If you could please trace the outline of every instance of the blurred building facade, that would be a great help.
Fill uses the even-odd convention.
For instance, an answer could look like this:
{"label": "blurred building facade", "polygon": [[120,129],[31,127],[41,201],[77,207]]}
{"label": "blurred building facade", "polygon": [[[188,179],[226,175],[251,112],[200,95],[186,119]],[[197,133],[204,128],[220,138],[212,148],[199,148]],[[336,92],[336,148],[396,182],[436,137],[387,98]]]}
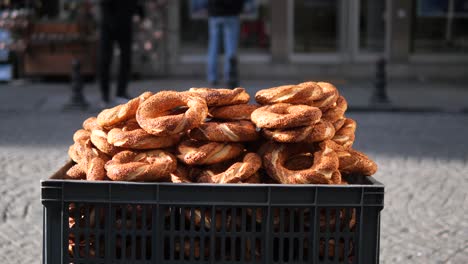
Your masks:
{"label": "blurred building facade", "polygon": [[[81,73],[88,76],[95,76],[96,70],[98,40],[99,8],[99,0],[0,0],[0,55],[6,52],[15,55],[16,72],[14,77],[34,77],[67,76],[71,74],[72,61],[77,60],[81,61]],[[168,75],[166,45],[164,28],[167,28],[167,5],[165,0],[139,0],[144,7],[146,16],[135,18],[133,49],[133,74],[143,76],[153,76]],[[12,36],[13,40],[6,40],[2,31]],[[2,74],[1,61],[0,57],[0,80]],[[117,55],[119,51],[115,49],[113,54]],[[117,67],[116,62],[113,67]]]}
{"label": "blurred building facade", "polygon": [[[468,77],[468,0],[259,0],[245,0],[245,10],[241,17],[241,27],[239,57],[241,78],[321,78],[341,76],[345,78],[356,78],[373,76],[377,58],[384,57],[388,60],[388,75],[395,77],[438,77],[443,78]],[[206,0],[142,0],[145,6],[146,16],[135,22],[134,59],[134,73],[144,77],[167,76],[187,76],[201,78],[205,77],[205,70],[208,36]],[[19,1],[1,0],[1,2],[33,9],[34,19],[30,25],[55,24],[77,24],[76,28],[80,28],[78,19],[82,4],[96,16],[97,0],[27,0]],[[34,37],[39,37],[38,44],[45,46],[43,50],[55,52],[63,41],[68,42],[70,36],[56,34],[41,34],[30,34],[25,45],[33,43]],[[40,49],[25,49],[35,58],[39,57]],[[63,52],[73,52],[73,49],[63,49]],[[41,62],[36,60],[39,70]],[[89,69],[93,69],[91,61]]]}
{"label": "blurred building facade", "polygon": [[[242,17],[240,49],[241,76],[265,78],[341,76],[346,77],[367,77],[373,74],[375,62],[381,56],[386,57],[389,63],[388,71],[390,76],[401,77],[467,77],[468,49],[468,0],[270,0],[246,0],[246,12]],[[204,0],[170,0],[168,8],[168,34],[169,74],[203,76],[207,39],[206,13],[203,7]]]}

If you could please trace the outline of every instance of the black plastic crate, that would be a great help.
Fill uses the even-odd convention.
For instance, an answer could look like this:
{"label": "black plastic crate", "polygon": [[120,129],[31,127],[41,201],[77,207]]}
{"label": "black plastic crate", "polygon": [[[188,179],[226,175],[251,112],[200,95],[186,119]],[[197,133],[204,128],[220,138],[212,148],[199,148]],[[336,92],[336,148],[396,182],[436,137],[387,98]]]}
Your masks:
{"label": "black plastic crate", "polygon": [[[356,177],[353,185],[307,185],[237,184],[228,185],[73,181],[53,179],[41,181],[44,210],[43,261],[48,264],[55,263],[263,263],[379,263],[380,212],[383,208],[384,186],[370,177]],[[57,178],[72,165],[68,164],[51,178]]]}

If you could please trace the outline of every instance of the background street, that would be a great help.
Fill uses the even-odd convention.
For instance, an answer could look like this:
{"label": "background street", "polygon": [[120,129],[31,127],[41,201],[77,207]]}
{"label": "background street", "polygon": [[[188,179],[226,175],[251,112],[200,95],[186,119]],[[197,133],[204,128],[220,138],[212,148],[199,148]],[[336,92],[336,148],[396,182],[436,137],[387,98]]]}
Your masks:
{"label": "background street", "polygon": [[[351,112],[347,115],[357,120],[358,126],[354,148],[366,153],[378,163],[379,170],[375,177],[386,185],[385,207],[382,212],[380,256],[381,263],[468,263],[468,201],[467,197],[468,183],[468,115],[459,112],[468,106],[466,87],[454,83],[408,82],[390,83],[389,94],[396,105],[403,107],[436,107],[445,111],[437,112],[388,113],[384,112]],[[0,86],[0,194],[2,198],[0,205],[0,263],[38,263],[41,257],[42,233],[42,206],[40,202],[40,179],[45,179],[64,164],[67,159],[68,146],[72,144],[72,135],[86,117],[97,114],[97,107],[85,112],[61,112],[62,108],[69,98],[69,84],[16,83]],[[360,82],[354,83],[336,80],[337,86],[348,100],[351,107],[367,107],[372,83]],[[204,85],[202,81],[182,80],[158,80],[154,81],[133,82],[129,91],[134,96],[145,90],[187,89],[191,87]],[[241,84],[248,89],[249,95],[254,95],[256,90],[297,81],[247,81]],[[95,106],[98,99],[98,92],[95,86],[87,85],[85,92],[87,100]]]}

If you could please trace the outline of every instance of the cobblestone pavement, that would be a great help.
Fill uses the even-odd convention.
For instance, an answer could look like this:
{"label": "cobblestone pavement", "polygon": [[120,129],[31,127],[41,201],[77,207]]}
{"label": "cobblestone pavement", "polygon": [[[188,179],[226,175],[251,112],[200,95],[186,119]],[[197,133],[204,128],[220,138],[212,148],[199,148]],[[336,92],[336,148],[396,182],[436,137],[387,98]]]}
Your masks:
{"label": "cobblestone pavement", "polygon": [[[351,113],[349,114],[359,122],[355,147],[367,153],[376,160],[380,167],[376,178],[386,184],[385,205],[381,218],[381,263],[468,263],[468,203],[467,199],[468,177],[468,115],[429,114]],[[73,131],[77,129],[85,118],[94,113],[65,113],[54,110],[35,111],[31,105],[24,105],[21,109],[0,107],[0,175],[0,263],[38,263],[42,253],[42,206],[40,202],[39,180],[46,178],[65,163],[67,150],[72,141]]]}

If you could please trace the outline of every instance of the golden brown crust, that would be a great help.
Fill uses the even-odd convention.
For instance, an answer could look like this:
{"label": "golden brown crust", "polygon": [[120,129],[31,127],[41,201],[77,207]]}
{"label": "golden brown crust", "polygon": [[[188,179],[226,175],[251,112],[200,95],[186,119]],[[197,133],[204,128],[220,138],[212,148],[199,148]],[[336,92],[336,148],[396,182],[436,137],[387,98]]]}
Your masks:
{"label": "golden brown crust", "polygon": [[179,154],[178,157],[183,163],[190,165],[206,165],[218,163],[235,158],[241,154],[244,148],[241,144],[235,143],[206,142],[192,140],[187,140],[180,143],[178,147]]}
{"label": "golden brown crust", "polygon": [[224,172],[218,173],[208,170],[203,171],[198,180],[198,182],[211,183],[218,183],[222,184],[229,183],[237,183],[242,182],[246,180],[256,173],[260,169],[262,162],[260,157],[255,153],[247,153],[243,158],[242,162],[237,162],[228,167]]}
{"label": "golden brown crust", "polygon": [[[313,147],[302,144],[289,144],[269,143],[263,159],[264,165],[266,170],[271,177],[283,184],[305,184],[309,183],[324,184],[335,184],[341,182],[341,175],[337,173],[339,164],[337,154],[330,147],[327,140],[324,142],[320,143],[317,149],[313,149]],[[313,163],[310,168],[299,170],[293,170],[287,169],[284,165],[288,158],[301,153],[309,153],[313,154]]]}
{"label": "golden brown crust", "polygon": [[307,102],[320,99],[323,95],[322,89],[317,83],[313,82],[305,82],[297,85],[287,85],[276,87],[271,88],[258,91],[255,96],[255,100],[260,104],[264,105],[269,104],[283,103],[298,104],[304,104]]}
{"label": "golden brown crust", "polygon": [[81,156],[78,151],[77,148],[77,143],[75,142],[74,144],[70,145],[68,151],[68,155],[71,159],[73,161],[77,163],[81,160]]}
{"label": "golden brown crust", "polygon": [[90,137],[91,133],[88,131],[81,129],[75,132],[73,136],[74,142],[74,144],[69,147],[68,154],[71,159],[75,162],[78,163],[81,159],[83,154],[86,150],[84,149],[87,147],[91,148]]}
{"label": "golden brown crust", "polygon": [[84,121],[82,125],[84,129],[90,132],[93,130],[98,129],[102,129],[102,125],[101,127],[97,122],[97,118],[95,117],[90,117]]}
{"label": "golden brown crust", "polygon": [[162,137],[158,137],[148,133],[139,127],[138,122],[137,124],[135,119],[134,121],[128,122],[121,127],[115,127],[109,131],[107,139],[109,143],[117,147],[122,147],[132,149],[157,149],[164,148],[176,145],[180,140],[181,134]]}
{"label": "golden brown crust", "polygon": [[303,141],[307,143],[312,143],[325,141],[331,139],[335,135],[335,131],[334,127],[331,123],[324,120],[321,120],[313,126],[311,133],[306,137],[307,138]]}
{"label": "golden brown crust", "polygon": [[306,126],[317,123],[321,117],[321,112],[318,108],[305,105],[296,105],[281,103],[282,104],[268,105],[259,108],[253,112],[251,116],[252,122],[256,124],[256,126],[260,128],[277,129],[282,129]]}
{"label": "golden brown crust", "polygon": [[81,162],[82,166],[86,169],[86,180],[104,180],[106,176],[106,172],[104,167],[109,158],[107,155],[100,151],[96,148],[87,148],[85,152],[84,157]]}
{"label": "golden brown crust", "polygon": [[140,104],[150,97],[153,94],[150,92],[146,92],[131,100],[125,104],[119,105],[112,108],[103,110],[97,117],[97,122],[100,126],[105,127],[110,127],[118,123],[135,117],[135,115]]}
{"label": "golden brown crust", "polygon": [[[183,93],[171,91],[162,91],[152,96],[140,105],[137,111],[136,118],[140,126],[147,132],[156,136],[164,136],[180,134],[198,126],[204,121],[208,114],[208,109],[205,100],[198,96],[191,93]],[[173,115],[167,115],[172,109],[187,106],[188,108],[184,113]]]}
{"label": "golden brown crust", "polygon": [[259,107],[258,105],[246,104],[239,104],[235,105],[223,106],[218,107],[214,107],[209,109],[209,112],[212,117],[216,119],[229,120],[251,120],[251,113]]}
{"label": "golden brown crust", "polygon": [[93,145],[101,151],[111,156],[123,150],[122,149],[113,145],[108,142],[108,135],[107,131],[103,130],[96,130],[91,130],[91,134],[90,138]]}
{"label": "golden brown crust", "polygon": [[320,121],[312,126],[298,127],[300,128],[270,130],[268,129],[263,129],[264,136],[277,142],[284,143],[292,143],[305,142],[309,143],[318,142],[330,139],[334,136],[335,132],[333,125],[326,121]]}
{"label": "golden brown crust", "polygon": [[78,132],[76,137],[78,140],[74,142],[74,144],[70,146],[68,153],[71,159],[76,162],[80,170],[78,168],[74,168],[73,170],[69,171],[71,178],[74,174],[76,176],[80,175],[80,171],[85,172],[87,180],[102,180],[105,178],[106,174],[104,167],[105,162],[107,162],[108,158],[104,153],[93,147],[90,138],[85,136],[81,137],[77,136],[80,134],[84,135],[86,133]]}
{"label": "golden brown crust", "polygon": [[339,165],[339,170],[345,175],[359,175],[370,176],[376,173],[377,169],[377,166],[375,162],[368,158],[368,156],[363,153],[353,149],[349,149],[346,151],[339,151],[337,152],[339,159],[340,164]]}
{"label": "golden brown crust", "polygon": [[196,167],[190,167],[180,162],[178,162],[176,170],[171,173],[171,182],[176,183],[191,183],[195,182],[201,172],[201,170]]}
{"label": "golden brown crust", "polygon": [[345,123],[346,119],[345,117],[338,119],[337,121],[333,122],[333,125],[335,129],[335,131],[337,131],[341,129]]}
{"label": "golden brown crust", "polygon": [[86,173],[79,164],[76,164],[71,167],[71,168],[67,170],[66,174],[66,178],[73,179],[86,179]]}
{"label": "golden brown crust", "polygon": [[104,153],[110,155],[114,154],[121,150],[121,149],[115,147],[107,142],[107,131],[101,126],[97,123],[97,119],[94,117],[90,117],[83,122],[83,126],[86,130],[81,129],[75,132],[74,137],[74,142],[78,142],[82,140],[90,140],[93,145],[98,149]]}
{"label": "golden brown crust", "polygon": [[106,175],[105,165],[108,160],[108,158],[103,156],[98,156],[91,158],[91,159],[88,163],[88,169],[86,173],[86,179],[90,181],[101,181],[105,179]]}
{"label": "golden brown crust", "polygon": [[330,108],[323,113],[322,118],[324,120],[333,123],[343,118],[348,106],[347,102],[343,96],[339,96],[339,97],[333,107]]}
{"label": "golden brown crust", "polygon": [[354,142],[355,138],[355,133],[357,125],[355,121],[353,119],[347,118],[344,123],[342,127],[337,131],[332,139],[334,142],[346,148],[351,148]]}
{"label": "golden brown crust", "polygon": [[74,133],[73,138],[74,142],[77,142],[82,140],[86,140],[90,139],[90,135],[91,135],[90,131],[85,130],[83,129],[79,129]]}
{"label": "golden brown crust", "polygon": [[113,156],[112,160],[108,161],[105,166],[109,178],[116,181],[164,181],[168,179],[177,166],[177,160],[173,155],[161,150],[156,150],[141,152],[130,151],[126,150],[119,153]]}
{"label": "golden brown crust", "polygon": [[325,111],[328,109],[333,107],[339,97],[339,93],[335,86],[329,83],[325,82],[318,82],[317,84],[319,85],[322,90],[323,95],[320,99],[316,100],[307,100],[309,101],[303,104],[305,104],[316,107],[320,108],[320,110]]}
{"label": "golden brown crust", "polygon": [[346,148],[332,141],[329,146],[337,153],[339,160],[339,168],[340,172],[344,175],[351,175],[349,174],[358,175],[370,176],[375,174],[378,168],[376,163],[370,159],[367,155],[351,148]]}
{"label": "golden brown crust", "polygon": [[249,94],[242,88],[239,87],[234,89],[226,89],[204,88],[190,88],[188,93],[193,93],[197,94],[203,98],[208,106],[220,106],[241,104],[245,104],[249,102],[250,98]]}
{"label": "golden brown crust", "polygon": [[239,142],[254,141],[258,139],[258,133],[254,125],[249,121],[241,120],[243,121],[223,122],[208,122],[201,125],[200,127],[192,129],[189,133],[189,137],[196,140],[206,141],[225,142]]}
{"label": "golden brown crust", "polygon": [[75,141],[74,144],[69,147],[68,154],[71,159],[75,162],[78,163],[85,157],[87,153],[91,150],[92,146],[89,137],[88,139],[78,140],[80,141]]}

